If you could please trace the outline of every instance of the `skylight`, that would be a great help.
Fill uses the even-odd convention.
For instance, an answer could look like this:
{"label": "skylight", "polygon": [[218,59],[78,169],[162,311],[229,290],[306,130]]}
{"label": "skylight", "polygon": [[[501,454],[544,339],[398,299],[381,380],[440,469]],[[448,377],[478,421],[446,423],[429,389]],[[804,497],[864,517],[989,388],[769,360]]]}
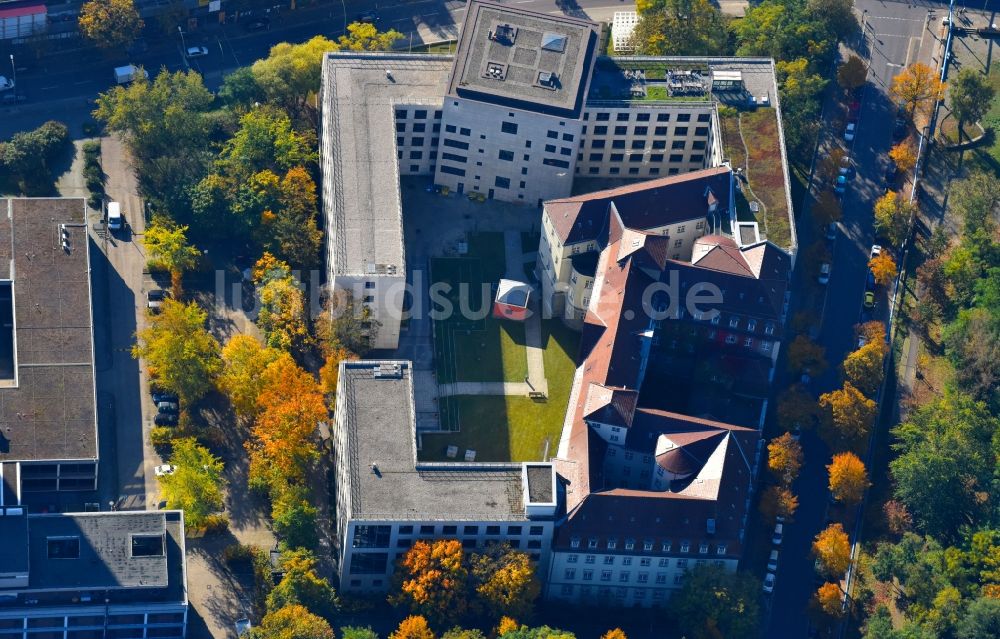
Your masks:
{"label": "skylight", "polygon": [[541,49],[561,53],[565,51],[567,40],[567,36],[560,34],[548,33],[544,33],[542,38]]}

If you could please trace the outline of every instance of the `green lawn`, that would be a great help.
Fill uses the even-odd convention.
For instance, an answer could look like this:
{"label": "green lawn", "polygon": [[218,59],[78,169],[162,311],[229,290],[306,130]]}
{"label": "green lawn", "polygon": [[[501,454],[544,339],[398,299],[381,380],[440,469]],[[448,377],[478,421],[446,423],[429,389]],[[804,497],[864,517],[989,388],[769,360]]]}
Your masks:
{"label": "green lawn", "polygon": [[496,462],[541,460],[547,443],[550,457],[554,455],[558,444],[573,378],[579,339],[579,334],[567,328],[557,320],[543,321],[544,357],[549,393],[548,401],[537,401],[521,396],[461,396],[442,399],[440,405],[443,428],[456,427],[458,432],[423,435],[423,449],[418,457],[425,461],[446,461],[446,450],[449,445],[458,446],[460,450],[473,449],[477,451],[477,461]]}
{"label": "green lawn", "polygon": [[493,318],[490,313],[492,306],[492,287],[502,276],[505,269],[503,233],[479,233],[469,237],[469,255],[459,258],[436,258],[431,262],[432,281],[446,283],[451,287],[445,294],[454,309],[450,316],[434,321],[435,339],[435,359],[439,383],[505,381],[522,382],[527,375],[524,327],[521,323]]}

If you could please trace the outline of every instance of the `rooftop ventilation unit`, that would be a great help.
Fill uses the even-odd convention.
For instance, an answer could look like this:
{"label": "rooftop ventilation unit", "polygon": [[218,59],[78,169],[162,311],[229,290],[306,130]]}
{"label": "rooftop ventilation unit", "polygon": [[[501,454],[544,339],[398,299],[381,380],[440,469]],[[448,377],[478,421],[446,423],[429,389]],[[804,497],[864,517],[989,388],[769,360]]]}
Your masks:
{"label": "rooftop ventilation unit", "polygon": [[381,364],[374,369],[374,378],[379,379],[402,379],[402,368],[401,364]]}
{"label": "rooftop ventilation unit", "polygon": [[506,73],[506,67],[502,64],[494,62],[488,62],[487,65],[485,77],[489,79],[500,80],[500,81],[504,80]]}
{"label": "rooftop ventilation unit", "polygon": [[541,46],[543,50],[560,53],[564,52],[567,44],[567,35],[548,33],[544,33],[542,37]]}
{"label": "rooftop ventilation unit", "polygon": [[540,71],[538,75],[537,84],[542,87],[547,89],[554,90],[558,88],[558,77],[556,73],[545,71]]}
{"label": "rooftop ventilation unit", "polygon": [[502,44],[513,45],[516,40],[517,34],[517,28],[509,24],[506,23],[500,24],[494,30],[490,30],[488,34],[489,39]]}

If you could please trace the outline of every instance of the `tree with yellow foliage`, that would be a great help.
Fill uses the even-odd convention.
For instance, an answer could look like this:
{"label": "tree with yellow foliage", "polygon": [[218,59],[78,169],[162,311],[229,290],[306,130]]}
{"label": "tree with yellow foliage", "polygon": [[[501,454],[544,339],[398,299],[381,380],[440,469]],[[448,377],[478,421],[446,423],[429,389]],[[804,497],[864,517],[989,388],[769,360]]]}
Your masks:
{"label": "tree with yellow foliage", "polygon": [[515,619],[508,616],[502,616],[494,634],[500,637],[509,632],[513,632],[518,630],[520,626]]}
{"label": "tree with yellow foliage", "polygon": [[92,0],[82,5],[78,19],[78,26],[82,35],[103,49],[112,50],[129,48],[145,27],[133,0]]}
{"label": "tree with yellow foliage", "polygon": [[857,326],[857,333],[859,337],[863,337],[867,343],[874,342],[885,344],[886,333],[884,324],[876,320],[866,322]]}
{"label": "tree with yellow foliage", "polygon": [[142,242],[148,253],[148,262],[151,267],[161,267],[171,272],[172,294],[175,299],[180,299],[182,292],[182,281],[183,273],[194,268],[200,254],[197,248],[188,244],[186,237],[188,226],[178,226],[164,217],[155,217],[142,236]]}
{"label": "tree with yellow foliage", "polygon": [[864,463],[853,452],[844,452],[833,456],[831,464],[827,466],[829,477],[829,488],[834,497],[839,501],[848,505],[853,505],[859,503],[863,497],[865,491],[870,484]]}
{"label": "tree with yellow foliage", "polygon": [[774,521],[779,516],[789,519],[796,512],[798,505],[798,499],[787,486],[770,486],[761,494],[761,498],[759,506],[760,511],[768,521]]}
{"label": "tree with yellow foliage", "polygon": [[915,212],[915,206],[900,193],[890,190],[877,200],[874,206],[874,217],[876,232],[887,238],[892,246],[899,246],[905,238],[911,217]]}
{"label": "tree with yellow foliage", "polygon": [[396,631],[391,634],[389,639],[435,639],[435,635],[429,626],[427,621],[423,616],[417,615],[412,615],[407,617],[401,622]]}
{"label": "tree with yellow foliage", "polygon": [[246,444],[250,457],[250,481],[253,486],[280,486],[281,482],[296,482],[302,479],[309,464],[319,456],[315,436],[318,423],[328,419],[328,413],[318,384],[311,374],[298,366],[288,354],[282,354],[263,371],[262,386],[257,399],[258,415],[251,432],[251,439]]}
{"label": "tree with yellow foliage", "polygon": [[875,402],[867,397],[849,382],[845,381],[842,388],[821,395],[819,399],[820,406],[829,412],[831,431],[827,433],[828,443],[834,448],[840,448],[836,445],[851,447],[858,444],[866,438],[875,419],[876,409]]}
{"label": "tree with yellow foliage", "polygon": [[803,454],[801,445],[794,438],[787,432],[771,441],[768,445],[768,469],[787,486],[794,482],[800,471],[803,461]]}
{"label": "tree with yellow foliage", "polygon": [[814,596],[814,601],[817,607],[824,613],[832,617],[839,617],[843,615],[842,606],[843,600],[842,593],[838,585],[834,583],[827,582],[820,586]]}
{"label": "tree with yellow foliage", "polygon": [[264,616],[259,627],[251,629],[250,639],[334,639],[334,632],[326,620],[312,612],[302,605],[291,604],[269,612]]}
{"label": "tree with yellow foliage", "polygon": [[227,395],[238,417],[246,419],[252,418],[257,412],[257,399],[263,387],[263,371],[282,354],[279,350],[263,346],[256,337],[248,334],[237,334],[230,338],[222,350],[223,368],[218,380],[219,389]]}
{"label": "tree with yellow foliage", "polygon": [[860,390],[868,396],[874,396],[882,382],[883,374],[883,360],[886,350],[884,342],[875,341],[867,343],[858,349],[848,354],[842,364],[842,368],[845,380]]}
{"label": "tree with yellow foliage", "polygon": [[868,266],[872,273],[877,284],[883,286],[888,286],[896,276],[897,266],[894,260],[887,252],[883,251],[878,255],[870,259]]}
{"label": "tree with yellow foliage", "polygon": [[830,576],[839,576],[845,573],[850,563],[850,554],[851,550],[848,536],[840,523],[833,523],[817,534],[812,545],[813,554],[818,558],[824,574]]}
{"label": "tree with yellow foliage", "polygon": [[919,62],[915,62],[896,75],[891,84],[889,93],[893,100],[904,107],[911,117],[928,115],[936,102],[944,97],[946,84],[940,80],[937,73],[926,64]]}
{"label": "tree with yellow foliage", "polygon": [[324,363],[319,372],[322,389],[327,399],[329,410],[334,411],[340,363],[344,361],[350,361],[358,359],[358,357],[343,347],[337,346],[327,349],[326,355]]}
{"label": "tree with yellow foliage", "polygon": [[915,166],[918,154],[911,141],[904,140],[891,148],[888,154],[891,159],[895,162],[897,169],[903,173],[909,173]]}
{"label": "tree with yellow foliage", "polygon": [[455,623],[464,614],[468,606],[466,595],[468,572],[464,564],[464,553],[460,542],[452,538],[429,542],[418,539],[398,562],[394,580],[394,589],[388,600],[394,605],[405,605],[415,614],[423,615],[441,624]]}
{"label": "tree with yellow foliage", "polygon": [[470,571],[473,587],[478,599],[488,612],[495,617],[506,613],[519,618],[526,618],[531,616],[534,601],[540,593],[541,587],[535,573],[535,567],[527,553],[513,549],[507,544],[499,544],[488,547],[482,554],[473,554],[470,559]]}
{"label": "tree with yellow foliage", "polygon": [[309,335],[306,323],[306,312],[304,295],[288,264],[269,253],[265,252],[253,269],[254,279],[259,287],[260,308],[256,322],[264,334],[267,345],[284,351],[291,352],[303,348],[309,339]]}
{"label": "tree with yellow foliage", "polygon": [[789,346],[787,363],[789,370],[796,373],[801,372],[814,376],[822,374],[828,366],[825,356],[825,348],[816,343],[804,335],[798,335]]}

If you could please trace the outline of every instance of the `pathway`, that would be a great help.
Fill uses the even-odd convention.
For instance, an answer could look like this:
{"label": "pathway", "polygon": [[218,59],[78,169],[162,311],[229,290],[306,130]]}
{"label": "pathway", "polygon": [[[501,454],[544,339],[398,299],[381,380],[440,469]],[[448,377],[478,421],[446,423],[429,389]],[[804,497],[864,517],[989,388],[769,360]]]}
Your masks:
{"label": "pathway", "polygon": [[[545,376],[544,363],[544,352],[541,325],[541,315],[536,293],[529,298],[529,316],[525,323],[525,346],[528,368],[528,376],[523,386],[527,386],[529,390],[518,394],[525,394],[529,392],[539,392],[548,395],[547,381]],[[504,234],[505,246],[506,278],[522,281],[525,279],[524,265],[525,261],[520,230],[506,230]]]}
{"label": "pathway", "polygon": [[526,395],[533,390],[527,383],[521,382],[457,382],[438,385],[438,397],[446,397],[462,395]]}

